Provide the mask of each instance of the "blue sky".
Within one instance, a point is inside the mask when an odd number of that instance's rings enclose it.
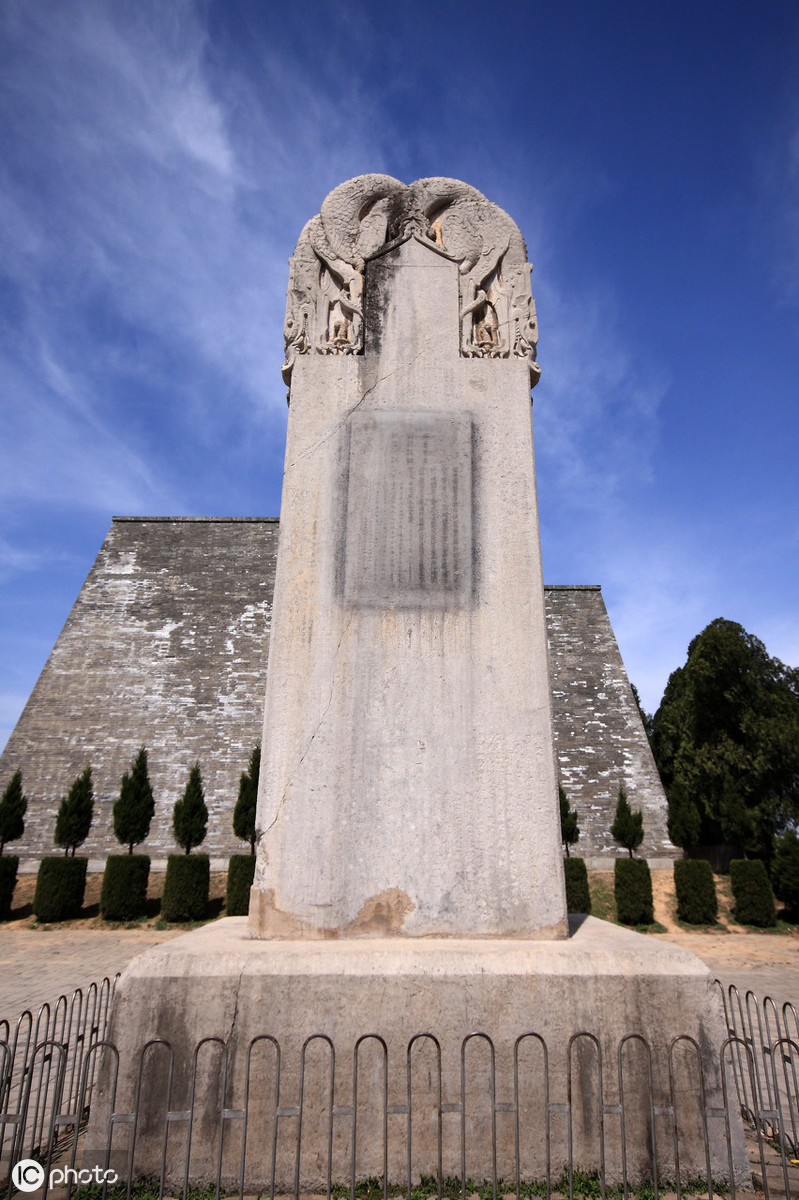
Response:
[[[411,180],[440,174],[467,180],[512,214],[527,238],[540,323],[542,376],[534,406],[545,579],[554,583],[600,583],[631,678],[652,710],[692,637],[716,616],[737,620],[787,663],[798,664],[799,539],[797,365],[799,361],[799,8],[794,1],[531,0],[527,3],[303,3],[232,0],[0,0],[0,746],[9,734],[115,515],[277,515],[287,412],[280,372],[287,261],[302,226],[337,182],[369,170]]]

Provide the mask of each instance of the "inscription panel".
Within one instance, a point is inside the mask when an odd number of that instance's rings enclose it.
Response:
[[[350,604],[436,607],[468,605],[472,592],[472,422],[470,414],[402,413],[354,413],[350,419],[349,470],[345,504],[344,600]]]

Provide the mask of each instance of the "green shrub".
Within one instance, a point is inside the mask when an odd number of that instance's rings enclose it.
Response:
[[[0,920],[6,920],[10,916],[12,900],[16,882],[19,858],[12,855],[0,856]]]
[[[735,902],[734,915],[736,921],[740,924],[762,927],[774,926],[776,919],[774,897],[764,863],[759,860],[739,860],[730,862],[730,875],[732,890]]]
[[[100,910],[103,918],[110,921],[122,921],[133,920],[144,915],[146,911],[147,887],[150,868],[150,858],[145,855],[112,855],[106,861],[101,889]]]
[[[239,854],[231,856],[229,861],[226,896],[226,916],[240,916],[248,914],[249,907],[250,891],[253,881],[256,859],[253,854]]]
[[[204,854],[195,855],[168,855],[167,866],[161,909],[161,916],[167,921],[176,922],[204,920],[207,916],[210,880],[210,858]]]
[[[618,791],[616,808],[613,822],[610,830],[612,837],[627,849],[629,856],[632,857],[633,851],[639,847],[643,840],[643,816],[640,810],[634,813],[631,809],[624,786],[620,784]]]
[[[711,924],[716,921],[718,906],[714,879],[710,863],[702,859],[675,860],[673,871],[677,904],[677,919],[690,924],[699,925]]]
[[[642,925],[651,924],[654,918],[652,885],[650,868],[645,859],[616,859],[615,865],[614,888],[618,919],[621,923],[631,925]]]
[[[564,860],[567,906],[568,913],[576,913],[591,914],[591,900],[585,861],[581,858],[566,857]]]
[[[559,794],[561,838],[565,848],[567,860],[570,856],[570,846],[576,844],[580,836],[580,830],[576,811],[572,809],[567,795],[563,787],[560,783],[558,789]]]
[[[79,916],[84,897],[88,859],[84,857],[47,857],[42,860],[38,872],[33,904],[34,914],[40,922],[47,923],[71,919]]]
[[[787,918],[795,920],[799,915],[799,839],[795,831],[787,831],[776,841],[771,870],[774,892],[785,905]]]

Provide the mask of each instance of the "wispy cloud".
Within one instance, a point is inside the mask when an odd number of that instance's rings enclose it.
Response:
[[[545,367],[542,388],[547,400],[536,415],[539,436],[538,457],[547,466],[560,493],[559,500],[574,508],[597,509],[600,497],[604,513],[619,502],[619,493],[626,485],[648,481],[652,475],[652,459],[657,443],[659,406],[669,386],[665,371],[644,363],[621,331],[612,292],[599,293],[585,289],[566,298],[554,280],[538,284],[538,300],[543,316],[542,342]]]
[[[27,500],[54,506],[130,511],[180,507],[179,493],[159,483],[145,459],[123,441],[110,425],[104,424],[91,404],[91,386],[74,382],[51,358],[43,363],[39,380],[0,354],[0,373],[9,402],[3,414],[3,438],[0,444],[0,501],[16,505]]]
[[[351,112],[353,84],[334,95],[311,81],[291,55],[266,54],[257,80],[210,51],[206,7],[184,0],[169,4],[108,5],[98,0],[44,6],[12,1],[2,9],[4,106],[17,118],[7,124],[0,167],[0,249],[9,301],[0,320],[0,353],[6,366],[0,404],[7,429],[5,495],[20,498],[41,491],[45,472],[51,497],[127,512],[155,502],[181,507],[177,459],[186,445],[233,455],[247,445],[249,429],[279,433],[286,412],[280,369],[287,254],[302,225],[347,162],[354,172],[381,165],[374,141]]]

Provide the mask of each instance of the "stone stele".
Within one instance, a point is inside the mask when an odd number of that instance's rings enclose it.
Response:
[[[716,1119],[706,1158],[694,1051],[705,1063],[704,1097],[717,1114],[722,1101],[717,1051],[724,1037],[721,1006],[706,967],[687,952],[588,917],[567,921],[553,749],[529,395],[538,377],[535,316],[525,244],[511,218],[468,185],[444,178],[403,183],[368,174],[337,187],[302,232],[291,266],[284,371],[291,402],[268,675],[258,822],[260,837],[249,919],[227,918],[148,952],[131,964],[118,985],[109,1034],[120,1051],[117,1100],[109,1068],[101,1076],[85,1153],[104,1156],[112,1109],[130,1113],[137,1085],[142,1095],[135,1171],[180,1180],[186,1164],[196,1182],[215,1177],[219,1103],[235,1117],[248,1080],[251,1106],[244,1185],[323,1188],[328,1145],[334,1182],[387,1171],[391,1180],[462,1171],[479,1180],[514,1170],[514,1110],[521,1121],[519,1172],[534,1179],[567,1160],[621,1174],[619,1062],[623,1064],[628,1176],[673,1172],[675,1129],[683,1173],[749,1177],[739,1122],[726,1140]],[[435,1035],[441,1048],[441,1090],[429,1061],[421,1072],[425,1116],[408,1145],[411,1050],[419,1034]],[[164,1075],[152,1056],[138,1076],[139,1051],[150,1038],[166,1038],[174,1053],[172,1141],[165,1145]],[[257,1056],[272,1045],[281,1044],[280,1137],[268,1133],[275,1072]],[[539,1062],[514,1080],[514,1046],[523,1034],[525,1051],[549,1047],[549,1092]],[[323,1056],[321,1092],[301,1100],[306,1038],[310,1045]],[[669,1043],[678,1033],[690,1036],[688,1062],[669,1069]],[[196,1097],[191,1156],[174,1121],[185,1119],[191,1093]],[[237,1185],[238,1149],[234,1138],[221,1160],[222,1178]],[[296,1155],[290,1132],[303,1111],[302,1136],[317,1148]],[[194,1046],[209,1036],[228,1047],[226,1072],[211,1042],[193,1059]],[[129,1144],[121,1135],[110,1160],[125,1170]],[[330,1042],[336,1049],[335,1085],[325,1083]],[[483,1053],[476,1092],[467,1065]],[[358,1075],[353,1064],[377,1051]],[[651,1049],[651,1091],[644,1043]]]
[[[258,860],[249,927],[257,937],[442,936],[564,937],[567,931],[530,409],[530,385],[537,380],[535,314],[523,239],[509,216],[467,185],[444,179],[422,180],[408,188],[385,176],[365,176],[339,186],[304,229],[292,262],[286,330],[290,407],[266,699],[258,819]]]

